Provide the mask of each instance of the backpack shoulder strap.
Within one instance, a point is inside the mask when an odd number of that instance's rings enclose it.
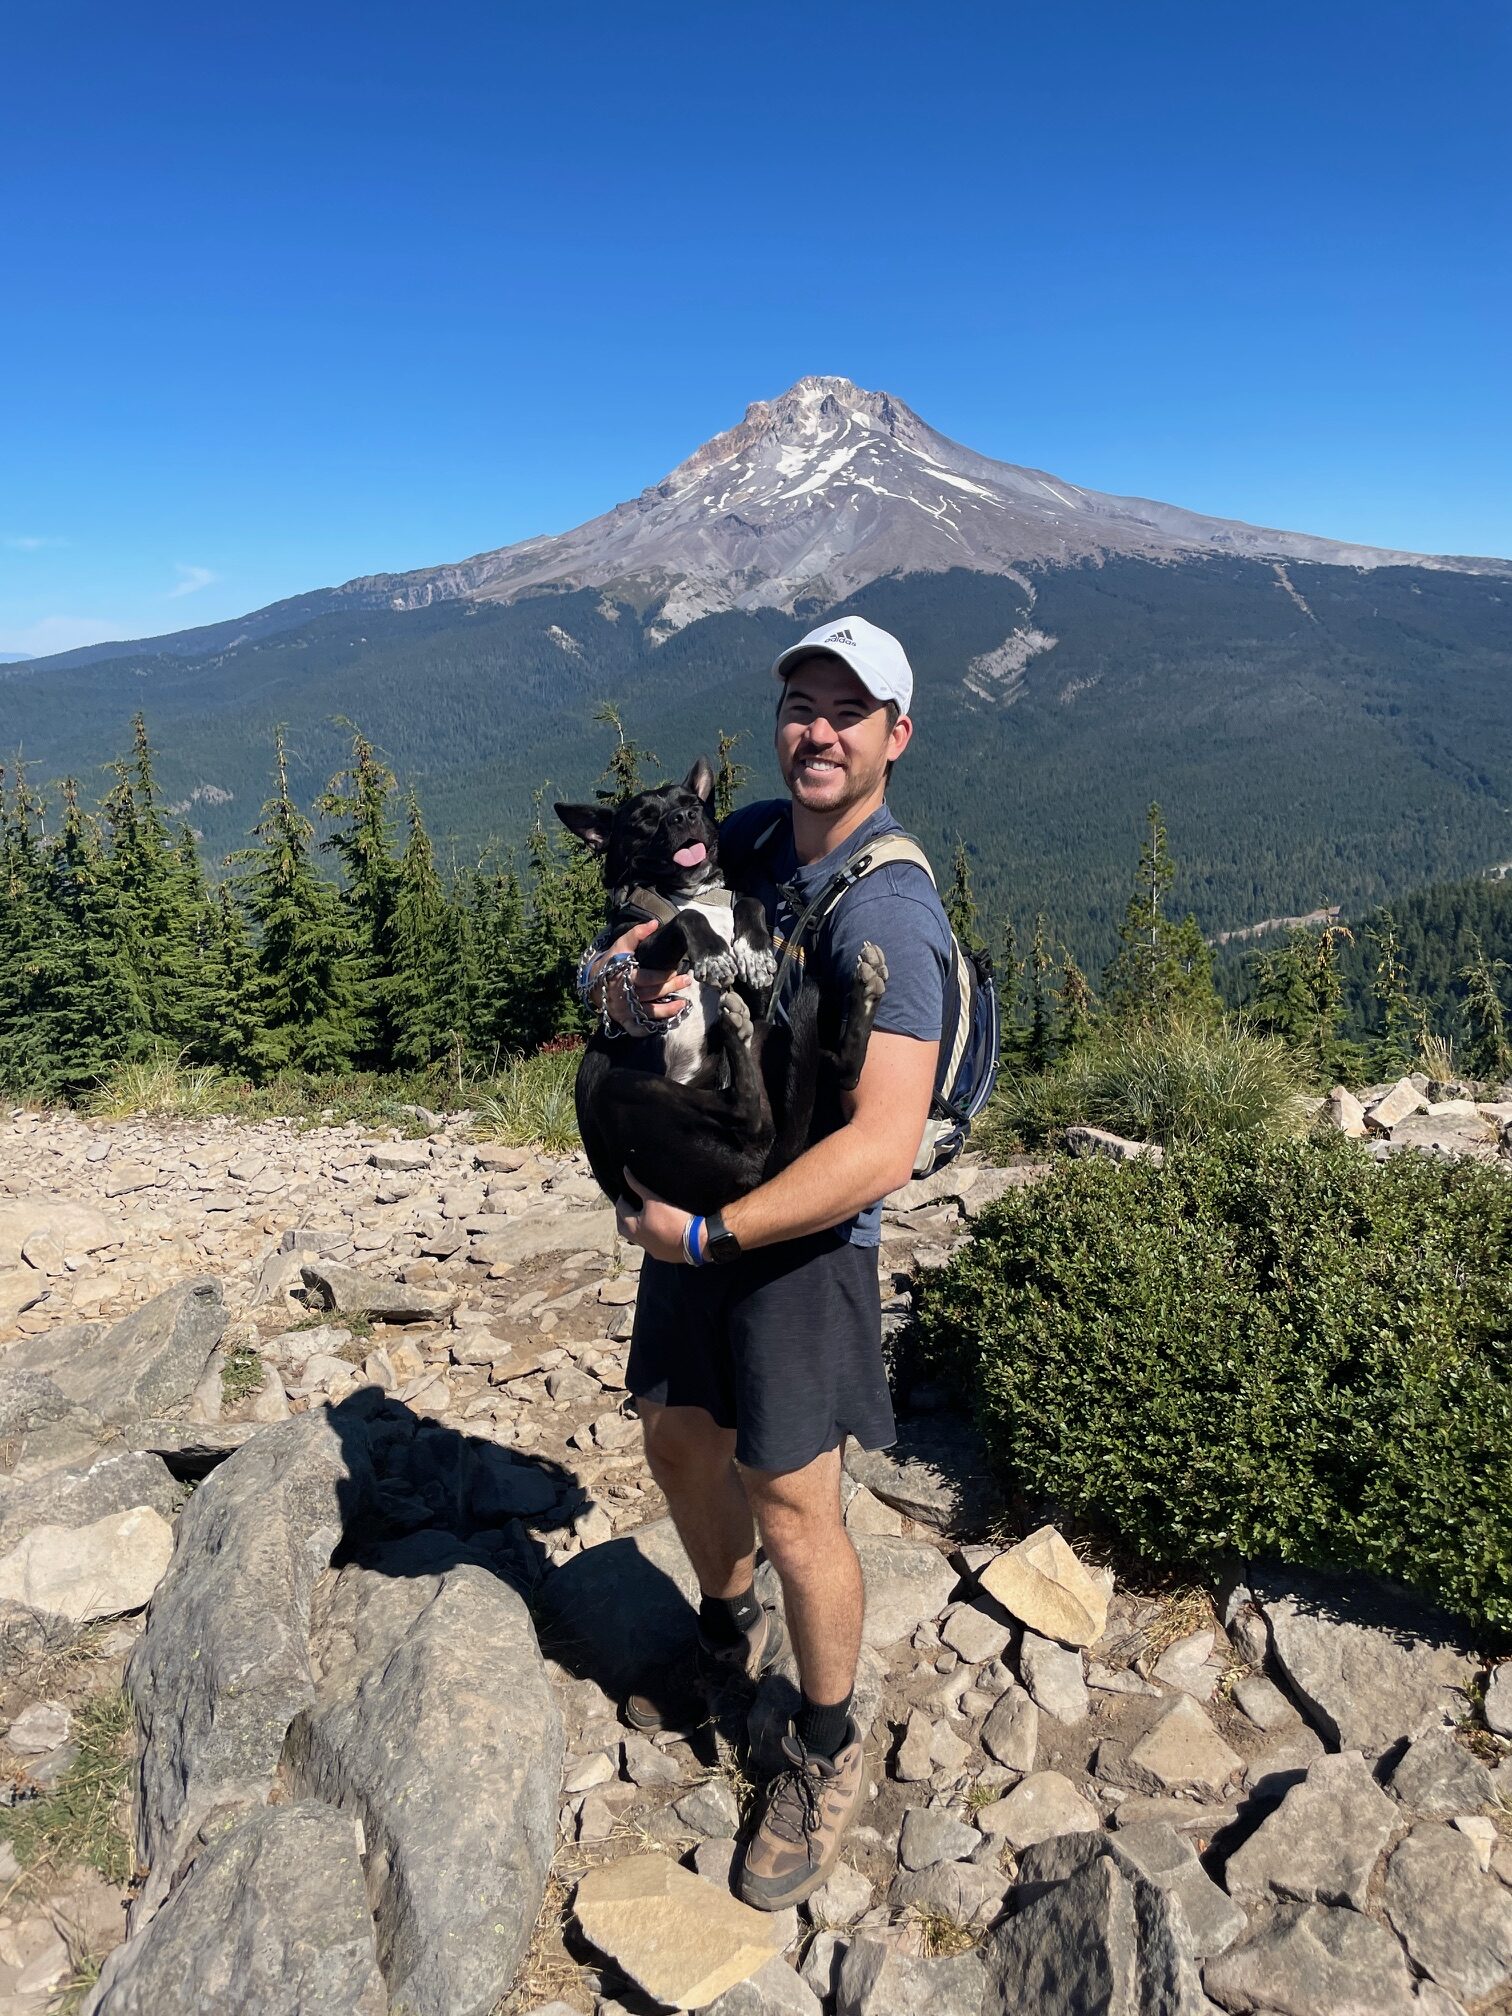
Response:
[[[922,868],[934,886],[935,875],[927,856],[919,843],[908,835],[900,832],[884,834],[862,849],[852,864],[859,878],[877,868],[896,863],[908,863]]]

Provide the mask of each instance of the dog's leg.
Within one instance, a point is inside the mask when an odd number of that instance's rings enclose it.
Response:
[[[884,996],[888,974],[884,956],[880,948],[869,940],[861,946],[852,980],[846,1024],[837,1055],[838,1083],[842,1091],[853,1091],[859,1080],[877,1010]]]
[[[730,1074],[729,1095],[739,1122],[754,1139],[759,1135],[769,1135],[771,1128],[770,1108],[754,1051],[755,1028],[749,1007],[741,995],[732,990],[721,996],[721,1018],[713,1033],[722,1046]]]

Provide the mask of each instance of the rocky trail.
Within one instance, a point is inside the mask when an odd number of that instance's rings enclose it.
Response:
[[[797,1695],[791,1668],[720,1702],[688,1736],[634,1734],[617,1713],[626,1684],[691,1641],[695,1584],[641,1455],[623,1378],[638,1266],[581,1163],[474,1144],[458,1123],[416,1140],[286,1124],[104,1122],[19,1111],[0,1118],[0,1821],[0,2015],[482,2016],[562,2005],[590,2016],[712,2007],[723,2016],[1204,2016],[1455,2016],[1512,2010],[1512,1678],[1444,1623],[1379,1592],[1250,1563],[1199,1587],[1126,1584],[1072,1552],[1052,1527],[1019,1536],[964,1424],[927,1389],[904,1390],[896,1448],[847,1454],[846,1515],[867,1579],[859,1705],[874,1792],[831,1881],[802,1910],[763,1918],[729,1894],[735,1847]],[[918,1269],[940,1264],[985,1203],[1036,1172],[967,1162],[890,1201],[882,1265],[887,1328],[898,1332]],[[131,1849],[99,1853],[124,1794],[113,1748],[130,1754]],[[1431,1114],[1399,1092],[1400,1122],[1461,1122],[1497,1149],[1492,1114]]]

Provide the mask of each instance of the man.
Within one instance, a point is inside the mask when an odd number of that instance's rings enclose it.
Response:
[[[909,1179],[934,1088],[951,941],[948,924],[927,874],[908,863],[881,865],[843,896],[806,956],[829,1000],[843,1001],[863,941],[882,947],[889,981],[844,1124],[770,1181],[705,1222],[650,1196],[638,1212],[620,1204],[621,1231],[646,1250],[627,1377],[643,1423],[646,1455],[701,1585],[698,1661],[703,1678],[758,1677],[784,1652],[782,1624],[753,1594],[757,1533],[779,1577],[800,1678],[802,1705],[784,1747],[789,1766],[773,1781],[737,1881],[742,1897],[770,1911],[801,1900],[826,1881],[864,1794],[863,1739],[850,1714],[862,1625],[863,1578],[840,1514],[841,1457],[847,1433],[872,1448],[895,1437],[881,1351],[878,1282],[880,1199]],[[760,878],[779,942],[793,922],[784,890],[806,903],[856,849],[897,825],[885,803],[886,778],[911,741],[912,670],[898,640],[858,617],[825,623],[777,658],[776,760],[791,798]],[[659,1020],[675,1015],[687,976],[639,975],[641,1005]],[[779,805],[751,808],[726,822],[722,853],[771,823]],[[632,1697],[626,1716],[642,1728],[666,1719],[655,1694]],[[608,950],[629,949],[655,926],[645,925]]]

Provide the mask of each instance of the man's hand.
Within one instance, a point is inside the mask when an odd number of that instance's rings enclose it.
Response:
[[[623,1173],[626,1184],[645,1200],[637,1211],[623,1194],[616,1203],[617,1226],[621,1236],[638,1245],[649,1255],[665,1262],[687,1264],[681,1236],[693,1215],[674,1206],[659,1197],[627,1169]]]
[[[687,973],[666,973],[639,969],[633,983],[633,990],[641,1006],[650,1017],[659,1022],[667,1021],[679,1012],[693,977]],[[595,976],[609,957],[622,952],[636,952],[640,944],[660,927],[653,919],[631,927],[608,946],[595,963]],[[623,1029],[641,1034],[624,1001],[623,983],[616,978],[608,986],[608,1000],[602,1003],[611,1021]],[[604,985],[591,978],[589,990],[590,1004],[596,1008],[600,1007]]]

